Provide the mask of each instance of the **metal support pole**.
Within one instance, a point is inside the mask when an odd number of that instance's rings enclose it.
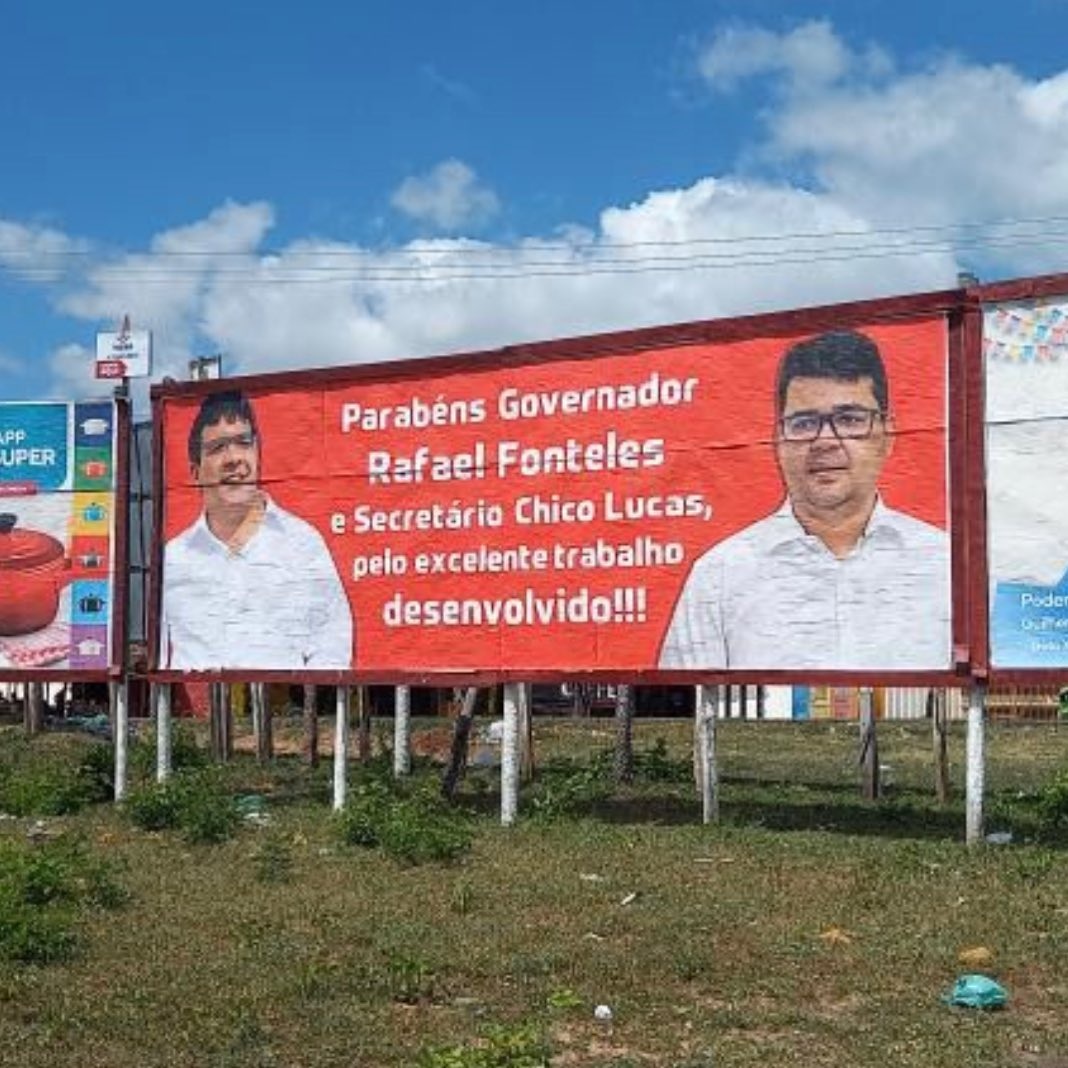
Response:
[[[409,776],[411,769],[411,694],[409,686],[397,686],[395,690],[394,707],[394,743],[393,764],[394,776],[398,778]]]
[[[162,783],[170,777],[172,770],[171,684],[166,683],[152,685],[154,707],[156,714],[156,746],[157,750],[156,773],[156,780]]]
[[[519,683],[506,683],[504,687],[502,748],[501,753],[501,825],[510,826],[515,822],[518,810],[519,768],[520,705],[522,698]]]
[[[347,762],[349,727],[349,710],[350,688],[345,686],[338,686],[336,694],[336,717],[334,747],[333,788],[333,810],[338,811],[343,809],[346,801],[347,787]]]
[[[986,689],[983,684],[977,683],[970,688],[967,727],[966,754],[966,843],[972,847],[983,841],[984,824],[983,799],[985,784],[985,749],[984,724]]]
[[[122,800],[126,793],[127,778],[128,720],[127,686],[125,681],[114,681],[109,684],[109,696],[111,708],[111,720],[113,728],[114,774],[114,799],[117,803]]]

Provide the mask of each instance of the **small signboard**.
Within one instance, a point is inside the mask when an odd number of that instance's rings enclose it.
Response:
[[[150,373],[151,351],[151,335],[149,331],[131,330],[127,318],[118,332],[96,334],[96,379],[118,379],[134,377],[147,377]]]

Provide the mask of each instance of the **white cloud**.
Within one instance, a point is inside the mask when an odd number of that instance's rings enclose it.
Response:
[[[57,281],[72,265],[72,258],[88,250],[88,245],[84,242],[73,239],[53,228],[26,224],[0,219],[0,270],[7,270],[23,280],[46,283]]]
[[[698,56],[698,71],[713,89],[731,91],[744,79],[768,73],[785,74],[795,85],[808,87],[834,82],[846,73],[854,58],[826,21],[810,21],[787,33],[777,34],[759,27],[732,25],[719,30]]]
[[[56,348],[50,355],[48,360],[52,376],[51,396],[58,398],[73,398],[84,399],[110,396],[116,383],[95,378],[95,350],[79,343],[69,343]]]
[[[344,245],[303,241],[258,264],[253,275],[235,280],[217,276],[204,295],[202,328],[225,350],[231,372],[371,361],[504,345],[509,343],[934,288],[953,284],[957,264],[949,254],[881,260],[859,265],[847,256],[834,260],[813,237],[770,244],[751,235],[851,232],[861,234],[870,228],[865,219],[844,209],[831,198],[778,185],[707,179],[685,189],[658,192],[633,205],[605,210],[595,233],[578,230],[547,239],[530,239],[509,247],[444,238],[384,253]]]
[[[952,225],[1068,214],[1068,71],[1036,82],[1003,65],[971,65],[954,56],[942,56],[915,70],[901,71],[888,60],[872,63],[872,50],[852,50],[824,23],[809,23],[789,34],[775,35],[762,30],[733,30],[733,37],[716,37],[699,59],[699,67],[711,88],[718,91],[745,75],[780,75],[775,105],[763,113],[764,135],[753,157],[795,171],[801,166],[811,174],[813,187],[874,226]],[[1054,241],[1043,247],[1015,240],[984,261],[1029,274],[1063,265],[1063,257]],[[753,52],[730,58],[747,33],[756,46]],[[1002,229],[1002,241],[1013,236]]]
[[[406,178],[392,194],[391,203],[397,210],[417,221],[428,223],[443,231],[454,231],[466,226],[476,228],[493,218],[500,209],[498,197],[490,188],[482,184],[473,170],[460,160],[450,159],[437,164],[428,174]]]

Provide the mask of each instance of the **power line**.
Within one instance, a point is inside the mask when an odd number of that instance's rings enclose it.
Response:
[[[101,269],[101,281],[146,284],[169,284],[188,279],[217,280],[256,286],[403,283],[414,284],[554,278],[569,278],[724,269],[739,269],[826,264],[900,257],[944,255],[969,249],[1040,246],[1054,242],[1062,234],[1046,234],[984,242],[915,244],[891,246],[791,250],[788,254],[755,253],[727,256],[649,257],[621,260],[562,261],[545,263],[459,264],[416,265],[396,264],[362,268],[315,266],[289,266],[274,274],[262,269],[209,269],[198,271],[150,267],[143,270],[125,268]],[[54,281],[54,272],[43,272],[35,279],[33,270],[23,270],[20,275],[28,280]]]
[[[907,256],[931,256],[977,249],[999,249],[1056,243],[1068,233],[1068,217],[1051,216],[1040,219],[948,226],[926,226],[868,231],[705,239],[584,246],[538,246],[572,255],[555,259],[522,259],[532,246],[453,250],[493,257],[481,262],[412,262],[411,247],[378,255],[383,262],[362,266],[349,263],[271,263],[272,257],[239,254],[253,263],[239,266],[187,266],[153,263],[100,264],[94,268],[100,281],[168,284],[185,279],[236,281],[252,285],[316,285],[326,283],[439,283],[617,275],[702,270],[806,265]],[[603,254],[630,248],[698,249],[711,245],[728,249],[675,254],[616,256]],[[27,281],[55,281],[55,267],[13,267]],[[751,241],[789,240],[817,242],[778,249],[747,249],[739,247]],[[1009,225],[1035,226],[1043,224],[1043,231],[1011,233]],[[865,240],[835,244],[830,237]],[[893,239],[868,240],[878,233]],[[183,251],[182,259],[196,254]],[[352,250],[344,255],[357,258]],[[202,258],[217,254],[199,253]],[[958,235],[938,238],[936,234]],[[961,234],[962,228],[975,232]]]
[[[533,251],[559,252],[563,249],[622,250],[663,247],[674,248],[741,245],[791,241],[955,233],[979,230],[992,231],[1005,227],[1068,225],[1068,215],[1051,215],[949,223],[834,230],[819,230],[687,238],[666,238],[624,242],[598,241],[594,236],[587,241],[522,242],[512,246],[497,246],[472,239],[441,238],[437,243],[412,243],[404,246],[375,248],[352,247],[315,249],[315,257],[378,257],[394,255],[483,255],[496,249],[506,253]],[[166,249],[129,255],[157,260],[200,258],[245,258],[256,256],[266,259],[288,257],[296,254],[290,249],[268,248],[256,251],[197,249]],[[0,256],[78,260],[97,258],[100,254],[90,249],[26,250],[0,241]]]

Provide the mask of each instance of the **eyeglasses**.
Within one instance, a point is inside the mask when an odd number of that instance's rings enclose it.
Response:
[[[256,440],[255,435],[251,430],[243,432],[224,436],[202,443],[202,451],[205,455],[214,457],[222,454],[228,446],[233,445],[242,450],[252,449]]]
[[[880,409],[849,405],[836,407],[829,412],[821,412],[816,410],[795,412],[780,419],[781,435],[783,440],[794,442],[809,442],[818,439],[824,425],[828,425],[835,437],[840,440],[855,440],[868,438],[872,434],[876,418],[885,419],[884,413]]]

